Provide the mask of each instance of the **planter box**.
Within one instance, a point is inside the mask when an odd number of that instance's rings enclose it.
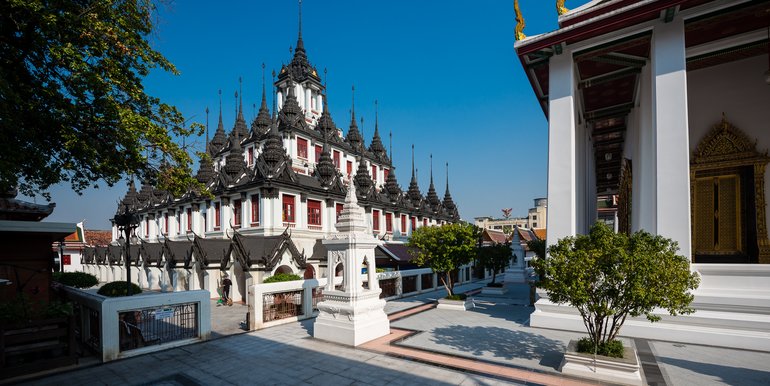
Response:
[[[464,311],[474,307],[472,298],[468,297],[465,301],[459,300],[451,300],[443,298],[438,299],[438,304],[437,309],[443,309]]]
[[[577,352],[577,340],[572,340],[569,344],[559,370],[563,373],[617,384],[632,385],[643,385],[638,357],[633,342],[629,342],[624,349],[624,358],[614,358],[597,355],[594,361],[594,355],[590,354]]]
[[[504,287],[506,286],[496,287],[492,287],[486,286],[482,288],[481,293],[483,295],[491,295],[500,296],[504,295],[507,291],[508,290]]]

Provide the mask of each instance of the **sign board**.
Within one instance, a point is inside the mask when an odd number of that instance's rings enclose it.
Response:
[[[173,317],[174,311],[174,309],[170,307],[166,308],[162,308],[155,310],[154,315],[155,319],[165,319]]]

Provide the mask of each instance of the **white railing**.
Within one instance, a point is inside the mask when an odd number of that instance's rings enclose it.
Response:
[[[210,295],[208,291],[203,290],[161,293],[154,292],[125,297],[108,298],[97,294],[95,290],[80,290],[65,286],[68,300],[73,302],[76,312],[76,328],[79,332],[78,339],[85,345],[97,352],[105,362],[208,340],[211,334],[211,314]],[[135,343],[126,347],[125,337],[127,333],[142,341],[140,345]],[[135,315],[140,315],[140,320],[136,320]],[[179,333],[177,337],[172,336],[175,332]]]

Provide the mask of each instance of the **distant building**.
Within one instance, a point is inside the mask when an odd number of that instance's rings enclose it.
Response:
[[[486,229],[501,231],[509,235],[515,227],[531,229],[545,229],[547,224],[546,220],[547,216],[547,198],[536,198],[534,201],[534,208],[529,208],[527,217],[501,218],[494,218],[489,216],[477,217],[474,218],[474,224],[479,227]]]

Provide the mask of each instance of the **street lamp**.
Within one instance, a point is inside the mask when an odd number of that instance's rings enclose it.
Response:
[[[132,240],[135,240],[135,236],[133,236],[134,230],[138,227],[139,219],[134,211],[130,210],[129,205],[125,204],[123,213],[119,214],[114,217],[114,221],[117,226],[119,231],[125,234],[125,239],[122,234],[118,240],[120,244],[125,244],[125,259],[124,257],[126,272],[126,278],[127,286],[126,295],[131,296],[130,257],[130,245]]]

